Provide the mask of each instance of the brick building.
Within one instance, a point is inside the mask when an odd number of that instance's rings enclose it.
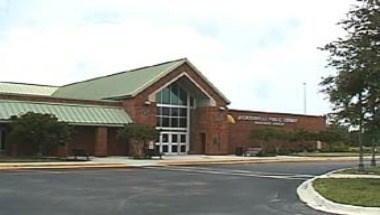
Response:
[[[325,118],[321,116],[302,115],[236,110],[231,110],[227,107],[231,102],[186,59],[181,59],[118,73],[61,86],[49,86],[4,82],[0,83],[0,152],[11,154],[23,154],[28,152],[28,147],[9,143],[6,140],[9,129],[9,118],[13,115],[17,115],[31,111],[39,113],[50,113],[56,115],[59,120],[67,122],[74,127],[72,141],[64,146],[56,147],[51,154],[68,155],[75,148],[83,149],[96,156],[121,155],[128,155],[128,146],[117,137],[118,129],[129,123],[141,123],[153,126],[160,132],[155,144],[160,151],[169,155],[194,154],[232,154],[236,147],[250,147],[258,144],[249,140],[249,134],[256,128],[267,126],[280,127],[286,129],[303,129],[313,131],[325,130]]]

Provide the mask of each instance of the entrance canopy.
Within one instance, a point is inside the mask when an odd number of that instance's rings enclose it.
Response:
[[[14,115],[21,115],[25,113],[30,112],[45,114],[53,114],[57,117],[59,121],[63,121],[73,125],[94,126],[117,127],[123,127],[124,125],[132,122],[130,116],[120,107],[93,105],[74,104],[62,103],[52,103],[42,102],[24,101],[0,100],[0,121],[6,122],[9,121],[10,117]]]

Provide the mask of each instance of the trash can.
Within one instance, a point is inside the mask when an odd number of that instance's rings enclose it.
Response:
[[[236,147],[235,150],[235,155],[240,156],[244,155],[243,154],[243,147]]]

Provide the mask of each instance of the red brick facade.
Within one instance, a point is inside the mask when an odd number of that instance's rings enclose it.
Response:
[[[221,110],[217,107],[201,107],[193,111],[191,122],[190,133],[190,153],[194,153],[196,154],[200,153],[205,154],[229,154],[228,132],[227,111],[225,110]]]
[[[135,97],[123,101],[123,106],[128,113],[133,118],[134,122],[146,124],[152,126],[156,126],[156,103],[149,100],[149,96],[161,88],[175,78],[185,73],[210,95],[216,101],[216,106],[210,107],[197,107],[191,114],[190,137],[190,153],[199,154],[228,154],[228,124],[226,120],[227,111],[225,110],[220,111],[220,106],[223,109],[228,105],[226,101],[203,79],[187,64],[184,64],[158,81]],[[205,134],[205,139],[202,144],[201,134]]]
[[[92,101],[69,99],[54,98],[46,96],[30,96],[0,95],[0,99],[8,99],[75,103],[118,106],[122,106],[130,116],[134,122],[145,124],[152,126],[156,126],[156,103],[152,99],[152,95],[172,81],[180,76],[187,78],[190,77],[192,83],[198,87],[202,88],[202,92],[208,95],[213,102],[208,106],[199,106],[191,110],[190,119],[190,149],[189,153],[196,154],[210,154],[217,155],[234,153],[236,147],[246,147],[257,146],[259,143],[251,141],[249,137],[252,130],[265,126],[273,126],[280,127],[284,129],[303,129],[311,131],[317,131],[325,129],[325,118],[320,116],[312,116],[277,113],[270,113],[249,111],[233,110],[228,110],[227,106],[229,102],[201,76],[195,71],[191,65],[185,63],[180,66],[145,89],[134,96],[127,98],[120,102]],[[72,150],[78,148],[83,149],[96,156],[119,155],[128,155],[128,146],[118,138],[118,128],[106,127],[82,127],[75,127],[71,142],[65,146],[58,147],[52,151],[52,154],[65,155],[70,155]],[[269,122],[264,120],[275,121],[278,125],[261,125]],[[236,122],[235,124],[229,122],[228,115],[232,116]],[[283,119],[290,121],[283,124],[278,124]],[[16,150],[21,152],[20,147]],[[30,149],[25,148],[26,151]]]
[[[317,132],[326,129],[326,118],[323,116],[316,116],[304,115],[292,114],[278,113],[260,112],[252,111],[234,110],[230,110],[229,113],[237,122],[234,124],[230,124],[229,129],[229,138],[230,152],[232,153],[236,147],[258,147],[262,144],[258,141],[254,141],[250,139],[250,135],[256,128],[271,127],[278,128],[288,130],[303,129],[312,132]],[[294,149],[305,143],[290,143],[284,142],[283,145],[287,148]],[[272,148],[274,146],[268,146],[268,148]]]

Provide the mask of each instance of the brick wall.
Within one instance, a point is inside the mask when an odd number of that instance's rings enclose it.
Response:
[[[217,107],[200,107],[192,112],[191,127],[190,144],[190,153],[197,154],[228,154],[228,124],[226,119],[227,117],[227,111],[221,110]]]
[[[187,64],[182,65],[134,97],[126,99],[122,102],[124,108],[132,118],[134,122],[146,124],[154,127],[156,124],[156,103],[150,101],[147,103],[149,96],[155,92],[170,81],[185,72],[189,76],[211,96],[215,100],[216,106],[214,107],[199,107],[191,112],[190,141],[190,153],[222,154],[228,154],[228,125],[225,120],[227,112],[219,110],[219,107],[223,107],[227,106],[227,102],[205,81]],[[206,145],[202,147],[201,140],[201,133],[206,134]]]
[[[249,138],[251,133],[256,129],[261,128],[267,127],[271,127],[283,129],[288,130],[303,129],[308,131],[315,132],[326,129],[326,118],[323,116],[299,115],[295,114],[275,113],[265,112],[245,111],[239,110],[230,110],[228,114],[232,115],[236,122],[236,124],[229,124],[229,135],[230,153],[233,153],[236,147],[260,147],[263,143],[259,141],[253,141]],[[266,143],[268,148],[272,148],[276,145],[281,145],[286,148],[290,148],[311,147],[306,145],[315,144],[313,143],[308,143],[296,142],[292,143],[284,142],[280,142],[276,141],[278,142]],[[274,124],[279,123],[277,119],[287,119],[298,120],[295,122],[288,122],[282,125],[281,123],[277,125],[261,125],[269,122]],[[239,116],[251,116],[250,120],[239,120]],[[272,117],[272,121],[268,119]],[[260,119],[258,120],[251,120],[253,119]],[[253,118],[258,117],[260,118]]]
[[[108,128],[108,154],[109,156],[114,155],[123,156],[128,155],[128,146],[126,142],[121,140],[118,136],[118,132],[119,128]]]
[[[67,148],[68,152],[67,152],[70,156],[72,153],[72,149],[82,149],[86,151],[92,155],[94,155],[94,145],[96,137],[95,135],[96,131],[96,127],[74,127],[74,129],[72,135],[72,139],[70,143],[68,144]]]

